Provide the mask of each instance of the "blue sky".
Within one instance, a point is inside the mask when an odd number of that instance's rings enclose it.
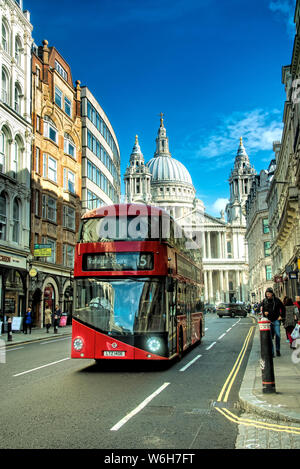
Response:
[[[172,156],[182,162],[190,172],[198,197],[202,199],[208,213],[218,216],[222,201],[229,196],[228,179],[239,144],[239,137],[243,135],[245,146],[251,161],[257,171],[267,168],[273,155],[272,142],[281,138],[283,109],[285,97],[284,87],[281,82],[281,66],[290,64],[295,31],[293,23],[295,0],[158,0],[89,0],[83,1],[53,0],[49,3],[38,0],[24,0],[24,9],[30,10],[34,41],[39,45],[46,38],[51,46],[55,46],[71,66],[74,83],[78,79],[91,90],[108,116],[117,136],[121,153],[122,180],[137,133],[146,162],[153,157],[159,122],[159,113],[163,111]]]

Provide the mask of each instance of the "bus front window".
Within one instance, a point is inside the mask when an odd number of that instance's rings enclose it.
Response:
[[[149,331],[154,332],[163,332],[165,328],[164,293],[163,281],[156,279],[136,279],[106,280],[94,278],[92,279],[79,279],[75,281],[76,289],[76,301],[74,318],[77,318],[87,324],[105,333],[115,335],[119,335],[141,333]]]

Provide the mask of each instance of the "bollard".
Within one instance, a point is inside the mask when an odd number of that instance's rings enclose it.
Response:
[[[263,393],[276,393],[275,382],[274,369],[272,351],[272,341],[270,327],[271,324],[269,320],[265,318],[258,321],[260,331],[261,353],[261,363],[262,377]]]
[[[8,331],[7,329],[8,334],[7,339],[8,341],[12,341],[12,320],[10,316],[7,321]]]

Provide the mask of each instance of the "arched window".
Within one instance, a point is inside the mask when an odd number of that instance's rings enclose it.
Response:
[[[9,76],[5,68],[3,66],[2,69],[2,84],[1,97],[2,101],[6,104],[9,104]]]
[[[22,106],[22,92],[19,84],[17,82],[15,85],[15,98],[14,107],[15,111],[19,114],[21,114]]]
[[[9,133],[6,127],[4,126],[3,126],[0,133],[0,172],[4,173],[8,170],[9,158],[9,152],[10,148],[9,143],[10,139],[9,138]]]
[[[22,52],[22,44],[19,36],[16,36],[15,41],[15,58],[17,65],[21,66]]]
[[[0,195],[0,239],[2,240],[6,240],[7,230],[7,212],[6,214],[7,206],[7,198],[4,192],[3,191]]]
[[[58,131],[55,124],[50,117],[46,116],[44,116],[44,135],[45,137],[50,139],[57,144],[58,144]]]
[[[4,19],[2,22],[2,49],[3,47],[4,51],[9,52],[9,34],[8,27]]]
[[[17,178],[21,168],[21,157],[22,147],[22,143],[18,135],[15,139],[13,152],[11,165],[12,177],[16,179]]]
[[[15,199],[13,205],[13,233],[12,240],[17,243],[20,241],[20,203],[18,199]]]
[[[76,147],[72,137],[67,133],[65,133],[64,136],[64,152],[74,158],[76,158]]]

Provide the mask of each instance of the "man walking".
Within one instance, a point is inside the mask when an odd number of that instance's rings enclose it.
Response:
[[[272,288],[266,288],[265,298],[261,304],[261,311],[263,312],[263,316],[267,318],[271,323],[272,347],[272,352],[274,357],[274,350],[273,339],[275,334],[276,355],[280,357],[280,321],[285,319],[285,307],[279,298],[276,297]]]

